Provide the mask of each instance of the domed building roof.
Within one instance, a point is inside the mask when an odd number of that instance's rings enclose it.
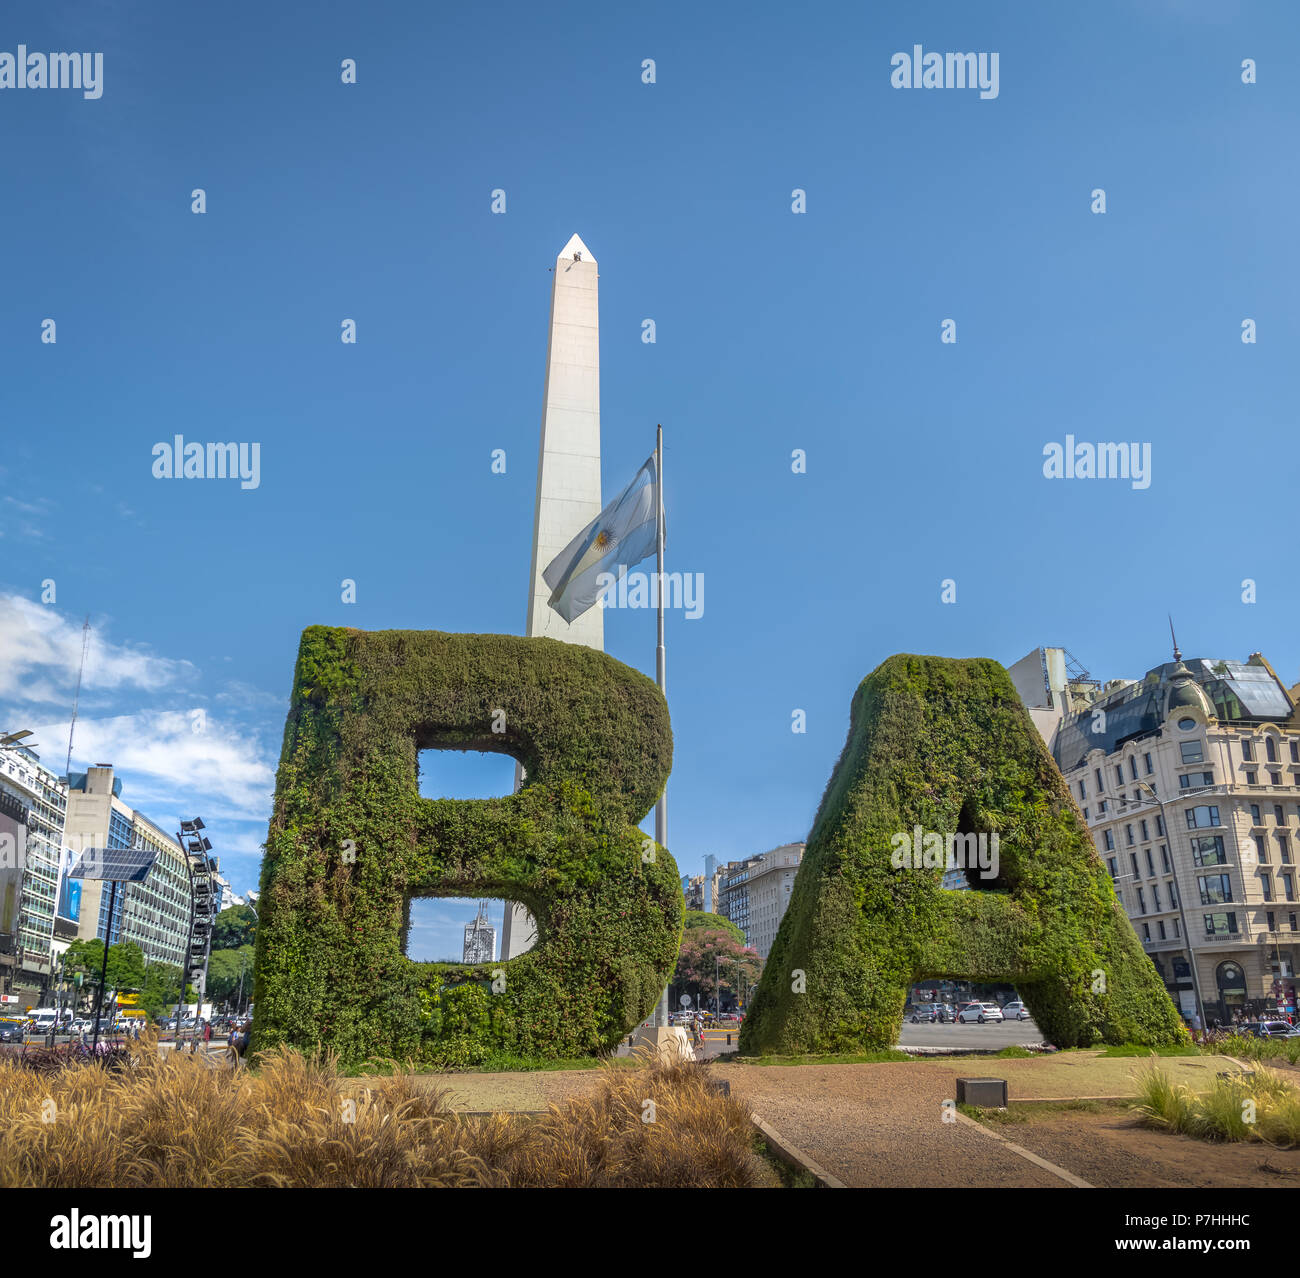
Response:
[[[1165,706],[1165,717],[1169,718],[1179,711],[1195,710],[1207,718],[1214,718],[1214,709],[1209,699],[1190,670],[1180,658],[1168,676]]]

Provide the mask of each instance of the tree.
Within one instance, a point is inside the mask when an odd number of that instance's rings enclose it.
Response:
[[[145,983],[145,963],[143,951],[137,943],[129,941],[110,946],[106,974],[106,984],[109,989],[135,991],[142,989]],[[84,973],[83,985],[98,985],[104,954],[104,942],[99,937],[72,942],[64,957],[64,972],[72,976],[79,971]]]
[[[210,954],[206,992],[213,1001],[232,1002],[238,995],[242,978],[242,982],[245,993],[251,990],[254,949],[250,944],[237,949],[227,949],[215,950]]]
[[[250,907],[243,905],[234,905],[220,912],[215,921],[212,937],[212,948],[214,952],[220,950],[236,950],[244,946],[255,944],[257,921],[257,915]]]
[[[762,970],[762,961],[756,951],[735,938],[739,929],[719,918],[717,926],[701,924],[688,926],[684,932],[674,979],[675,994],[689,993],[697,1005],[711,1006],[720,988],[722,1002],[738,998],[742,990],[752,989],[757,983]]]
[[[142,1008],[151,1019],[174,1010],[181,989],[182,969],[178,966],[161,962],[156,962],[148,965],[145,972],[145,979],[140,1002]]]
[[[725,932],[743,947],[745,943],[744,933],[741,929],[723,916],[708,912],[687,910],[685,914],[684,930],[688,931],[699,928],[706,928]]]

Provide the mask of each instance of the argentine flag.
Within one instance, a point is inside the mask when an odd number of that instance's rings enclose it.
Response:
[[[655,458],[652,454],[628,486],[601,511],[544,570],[543,578],[552,591],[548,604],[569,624],[591,607],[609,584],[608,579],[598,586],[598,579],[607,572],[620,579],[628,569],[656,551],[659,489]]]

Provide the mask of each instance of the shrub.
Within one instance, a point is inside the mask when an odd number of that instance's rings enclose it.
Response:
[[[708,1066],[646,1059],[635,1069],[608,1070],[593,1095],[532,1115],[461,1116],[447,1108],[445,1091],[409,1074],[384,1077],[363,1088],[342,1076],[331,1057],[282,1048],[265,1055],[253,1070],[214,1070],[197,1057],[143,1053],[131,1069],[109,1071],[79,1063],[44,1078],[0,1060],[0,1187],[372,1187],[747,1187],[765,1180],[745,1106],[710,1086]],[[655,1103],[654,1122],[644,1122],[646,1100]]]

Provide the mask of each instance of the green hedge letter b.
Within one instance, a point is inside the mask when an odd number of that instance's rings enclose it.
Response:
[[[311,627],[302,635],[262,875],[257,960],[254,1048],[325,1045],[349,1063],[372,1057],[416,1058],[442,1065],[475,1064],[495,1052],[538,1057],[585,1055],[609,1046],[650,1011],[674,968],[682,931],[683,903],[676,864],[664,848],[648,859],[637,827],[661,794],[672,764],[667,704],[651,680],[596,650],[540,638]],[[476,966],[411,961],[403,954],[411,899],[423,896],[503,898],[525,905],[539,924],[537,946],[513,960]],[[519,793],[490,800],[427,800],[418,794],[417,755],[423,749],[495,751],[520,762],[527,778]]]
[[[848,740],[822,801],[786,910],[741,1034],[741,1052],[841,1052],[890,1048],[897,1043],[905,1000],[913,983],[930,977],[1016,985],[1044,1036],[1061,1048],[1103,1042],[1160,1045],[1187,1042],[1177,1013],[1126,917],[1080,812],[1004,669],[994,661],[896,655],[863,680],[854,698]],[[942,883],[951,858],[974,890],[946,890]],[[793,996],[784,973],[806,970],[806,995]]]

